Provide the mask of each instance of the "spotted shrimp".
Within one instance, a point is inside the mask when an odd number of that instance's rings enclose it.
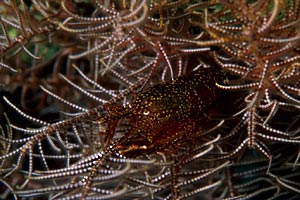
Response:
[[[101,120],[109,122],[106,131],[107,141],[108,145],[112,139],[116,127],[119,120],[124,118],[128,119],[130,128],[123,138],[119,140],[116,146],[118,152],[127,157],[134,157],[145,154],[149,154],[155,152],[166,152],[170,151],[183,142],[187,138],[200,129],[207,128],[204,124],[207,120],[207,114],[220,96],[221,91],[215,84],[220,81],[221,73],[212,67],[208,67],[196,71],[184,76],[178,77],[177,79],[159,84],[137,94],[130,104],[125,107],[119,106],[107,106],[108,116]]]

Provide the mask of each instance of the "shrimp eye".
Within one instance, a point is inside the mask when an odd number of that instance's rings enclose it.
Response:
[[[145,110],[143,113],[143,115],[149,115],[150,113],[150,111],[149,110]]]

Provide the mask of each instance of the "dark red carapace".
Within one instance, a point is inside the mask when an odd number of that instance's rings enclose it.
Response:
[[[118,142],[116,146],[118,152],[127,157],[134,157],[145,154],[149,154],[155,152],[162,152],[171,151],[174,147],[179,145],[192,134],[199,130],[202,126],[199,122],[205,118],[207,113],[217,99],[220,93],[220,89],[216,86],[216,82],[220,81],[221,74],[217,69],[211,68],[202,68],[185,76],[179,77],[175,80],[156,85],[138,94],[128,106],[116,109],[110,109],[109,118],[114,120],[108,120],[108,127],[107,134],[112,136],[118,120],[126,118],[129,122],[130,128],[128,132]]]

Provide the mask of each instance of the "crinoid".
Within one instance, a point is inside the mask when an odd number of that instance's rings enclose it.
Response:
[[[0,69],[1,98],[0,169],[0,198],[41,199],[238,199],[296,199],[300,195],[299,170],[300,151],[299,146],[300,73],[299,54],[300,0],[211,0],[207,1],[167,0],[162,1],[148,0],[43,0],[11,0],[0,2],[0,50],[1,54]]]
[[[222,69],[230,74],[227,81],[216,85],[220,88],[227,91],[245,91],[244,102],[243,109],[234,115],[232,119],[238,119],[236,125],[231,125],[233,130],[225,132],[222,141],[235,137],[235,146],[223,147],[232,152],[225,156],[221,156],[223,159],[237,157],[241,156],[244,148],[254,149],[269,160],[269,166],[266,171],[272,178],[277,177],[278,183],[285,187],[289,187],[289,183],[283,184],[278,180],[279,178],[270,171],[272,167],[272,159],[275,155],[275,151],[274,147],[279,144],[289,146],[297,149],[288,158],[294,160],[296,166],[298,160],[297,155],[300,150],[296,148],[300,144],[299,137],[299,126],[291,126],[292,119],[299,111],[300,106],[299,93],[299,27],[299,1],[244,1],[240,2],[226,1],[215,4],[219,8],[213,12],[208,12],[209,7],[201,10],[197,13],[197,17],[201,16],[205,24],[199,23],[193,19],[194,24],[206,29],[211,39],[205,41],[201,41],[198,45],[206,45],[210,43],[216,50],[213,57]],[[287,116],[286,122],[279,116]],[[298,188],[293,190],[299,192]],[[284,122],[279,125],[280,121]]]

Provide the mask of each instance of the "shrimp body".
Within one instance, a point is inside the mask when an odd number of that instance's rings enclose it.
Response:
[[[118,143],[117,148],[119,153],[127,157],[135,157],[143,154],[147,154],[155,152],[160,152],[171,151],[174,147],[179,145],[194,132],[199,128],[198,122],[204,119],[207,113],[219,96],[220,90],[215,84],[221,77],[220,72],[212,68],[204,68],[185,76],[179,77],[175,80],[156,85],[138,94],[128,106],[127,111],[127,116],[125,115],[129,122],[130,128],[128,132]]]

